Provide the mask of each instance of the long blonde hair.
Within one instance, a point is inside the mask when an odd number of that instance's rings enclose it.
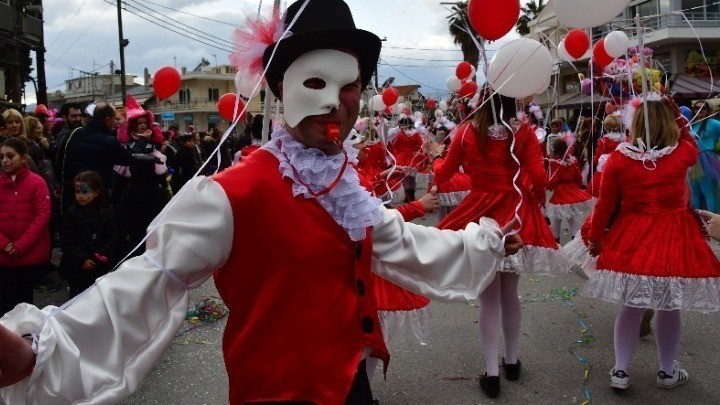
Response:
[[[38,118],[31,116],[26,116],[24,122],[28,138],[33,138],[35,131],[38,126],[42,127],[42,124]]]
[[[18,135],[20,137],[27,137],[26,126],[22,114],[17,110],[12,108],[7,110],[2,113],[3,119],[7,126],[7,121],[19,121],[21,125],[20,131]],[[10,135],[9,133],[6,127],[6,132]]]
[[[662,148],[676,145],[680,136],[680,131],[678,127],[673,112],[661,101],[647,101],[649,120],[650,145],[645,146],[652,147]],[[637,110],[633,118],[630,137],[631,137],[631,144],[638,145],[638,141],[646,142],[645,114],[642,105]]]

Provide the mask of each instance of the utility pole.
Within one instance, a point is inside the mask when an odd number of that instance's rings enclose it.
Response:
[[[114,96],[115,92],[115,84],[114,80],[115,72],[115,67],[114,62],[115,61],[111,60],[110,65],[111,90],[110,94]]]
[[[122,8],[121,4],[122,0],[117,0],[118,27],[119,37],[120,66],[122,102],[123,108],[126,104],[126,94],[125,71],[125,67],[124,48],[129,44],[129,40],[124,39],[123,35],[122,20]]]
[[[41,26],[41,30],[40,43],[36,50],[37,82],[37,88],[36,93],[37,103],[48,105],[47,86],[46,82],[45,65],[44,29],[44,22]],[[44,21],[44,13],[42,7],[42,1],[40,4],[40,20]]]

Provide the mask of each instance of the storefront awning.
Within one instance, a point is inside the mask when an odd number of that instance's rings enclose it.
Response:
[[[573,94],[565,95],[561,96],[560,100],[555,107],[558,109],[564,109],[579,108],[584,106],[588,106],[592,103],[597,104],[605,101],[609,101],[610,99],[594,93],[593,97],[592,97],[583,93],[575,93]]]
[[[716,96],[720,93],[720,77],[713,77],[713,83],[711,86],[711,81],[709,77],[692,77],[686,74],[677,74],[672,77],[670,81],[670,92],[678,95],[679,97],[687,99],[693,99],[710,98]]]

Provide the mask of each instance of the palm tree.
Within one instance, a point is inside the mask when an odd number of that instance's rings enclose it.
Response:
[[[523,14],[518,20],[516,27],[517,27],[517,32],[522,36],[528,35],[530,31],[528,24],[539,16],[542,12],[547,3],[545,0],[538,0],[537,4],[535,0],[532,0],[527,3],[525,7],[520,7]]]
[[[464,61],[468,62],[477,68],[480,56],[480,52],[472,39],[471,35],[478,39],[478,43],[482,40],[469,23],[467,15],[467,2],[458,2],[452,8],[453,14],[447,17],[449,21],[449,31],[453,38],[455,44],[460,45]],[[470,34],[466,31],[466,26],[469,28]]]

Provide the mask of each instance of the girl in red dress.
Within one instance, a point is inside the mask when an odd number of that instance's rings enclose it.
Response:
[[[470,192],[472,188],[472,182],[469,175],[465,173],[461,167],[450,179],[442,184],[432,184],[430,188],[437,197],[439,201],[440,207],[438,214],[438,221],[442,221]],[[457,132],[453,131],[448,137],[446,127],[441,127],[436,130],[435,137],[436,142],[440,145],[449,145],[452,138]],[[437,157],[432,164],[433,170],[444,163],[444,157]]]
[[[519,233],[526,246],[517,254],[507,258],[502,272],[498,272],[494,280],[479,298],[479,323],[487,373],[480,379],[480,386],[489,397],[496,397],[499,392],[499,332],[502,327],[505,340],[505,355],[502,362],[508,380],[517,380],[521,371],[517,353],[520,332],[521,312],[517,288],[520,274],[563,274],[569,270],[569,264],[561,253],[540,209],[539,198],[544,198],[548,178],[544,168],[539,142],[535,134],[526,126],[522,126],[513,134],[502,125],[493,125],[494,122],[506,122],[515,115],[515,100],[495,95],[492,103],[488,102],[479,109],[472,121],[460,126],[451,144],[445,161],[435,167],[436,182],[441,185],[451,179],[462,164],[472,181],[472,191],[437,227],[441,229],[459,230],[483,217],[488,217],[504,225],[516,217],[516,206],[522,223]],[[493,116],[493,102],[497,112],[503,111],[504,117]],[[512,181],[519,170],[520,176],[516,182]],[[520,187],[520,194],[515,188],[514,182]]]
[[[397,166],[403,167],[407,175],[403,181],[403,185],[405,192],[407,202],[414,201],[415,197],[416,181],[415,176],[419,173],[427,172],[428,164],[428,159],[426,154],[422,151],[423,143],[423,137],[414,127],[412,122],[409,118],[405,117],[398,121],[398,128],[391,133],[392,141],[389,142],[388,149],[395,158]]]
[[[568,224],[570,234],[574,236],[592,208],[592,196],[581,188],[582,176],[575,157],[568,153],[568,145],[561,137],[553,141],[553,157],[549,160],[548,171],[550,177],[548,187],[553,193],[547,205],[546,214],[550,220],[553,233],[559,243],[562,221],[565,220]]]
[[[599,196],[602,173],[603,169],[608,157],[622,142],[626,142],[627,136],[623,133],[621,120],[613,115],[609,115],[604,119],[603,124],[605,132],[603,136],[598,140],[595,155],[593,159],[594,161],[595,172],[588,187],[588,190],[595,199]]]
[[[677,106],[668,101],[672,109],[656,96],[654,101],[647,101],[651,150],[645,152],[637,146],[645,141],[645,116],[642,107],[635,113],[631,129],[632,142],[622,144],[609,157],[604,168],[600,194],[589,228],[588,239],[591,254],[598,255],[597,270],[585,285],[584,294],[621,305],[615,324],[615,365],[611,371],[611,388],[626,389],[630,386],[629,365],[638,340],[641,319],[647,307],[657,311],[655,333],[660,366],[656,381],[659,388],[671,388],[688,381],[688,374],[676,361],[681,329],[680,310],[717,311],[720,307],[718,288],[720,281],[720,264],[705,241],[697,218],[688,207],[686,173],[698,159],[698,149]]]

